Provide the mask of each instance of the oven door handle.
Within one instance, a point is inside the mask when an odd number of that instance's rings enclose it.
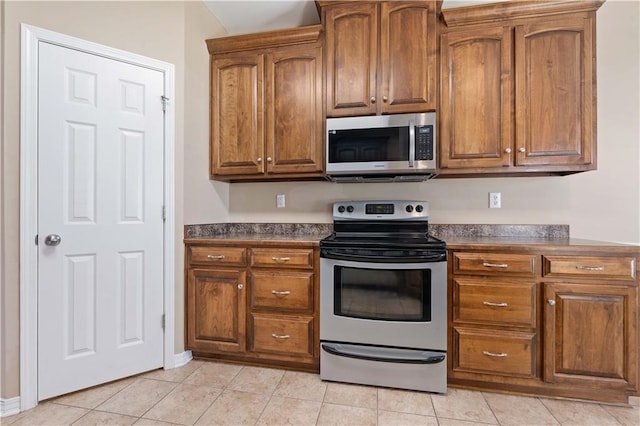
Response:
[[[446,357],[445,354],[430,351],[408,350],[385,348],[371,348],[364,346],[355,346],[351,345],[328,343],[322,343],[321,346],[323,350],[333,355],[345,357],[372,361],[383,362],[411,364],[436,364],[444,361]]]
[[[433,262],[446,260],[446,254],[436,254],[420,256],[403,257],[385,256],[373,256],[367,255],[347,254],[323,249],[321,257],[337,260],[379,262],[386,262],[384,263],[395,262],[409,263],[420,262]]]

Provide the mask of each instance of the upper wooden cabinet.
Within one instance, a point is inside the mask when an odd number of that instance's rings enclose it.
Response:
[[[317,25],[298,29],[207,40],[207,45],[211,54],[211,113],[210,178],[220,180],[273,180],[300,177],[321,177],[324,169],[323,94],[322,71],[322,47],[319,39],[321,26]]]
[[[316,1],[321,9],[322,20],[326,33],[326,114],[330,117],[435,111],[436,105],[436,75],[437,71],[436,16],[440,8],[440,2],[432,1],[345,2],[341,1]]]
[[[596,168],[595,47],[595,12],[603,1],[547,2],[523,1],[442,10],[446,25],[441,36],[441,81],[439,150],[440,154],[440,173],[444,175],[475,174],[479,175],[536,173],[567,174]]]

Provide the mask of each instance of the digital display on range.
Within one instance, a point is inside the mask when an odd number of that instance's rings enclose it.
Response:
[[[391,215],[394,214],[394,204],[365,204],[365,214],[373,214],[377,215],[382,214],[387,214]]]

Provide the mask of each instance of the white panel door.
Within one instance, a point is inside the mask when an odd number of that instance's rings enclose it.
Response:
[[[164,138],[162,101],[164,76],[161,72],[51,44],[39,42],[38,135],[38,399],[41,400],[160,367],[163,363],[163,148]]]

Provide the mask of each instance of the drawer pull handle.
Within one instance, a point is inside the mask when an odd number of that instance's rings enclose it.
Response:
[[[504,302],[497,303],[493,302],[483,301],[483,305],[494,307],[507,307],[508,305],[508,303]]]
[[[272,337],[276,339],[289,339],[290,337],[290,335],[282,335],[272,334]]]
[[[485,262],[484,261],[482,265],[485,267],[503,268],[508,268],[508,264],[496,264]]]
[[[482,351],[483,355],[493,357],[498,357],[500,358],[507,357],[507,353],[494,353],[487,351]]]
[[[223,255],[207,255],[207,258],[210,259],[217,260],[221,260],[225,258],[225,256]]]
[[[284,296],[291,294],[291,291],[284,291],[272,290],[271,293],[277,296],[283,295]]]
[[[577,270],[596,271],[602,271],[604,270],[604,266],[599,266],[595,267],[593,266],[589,266],[577,265],[576,268]]]
[[[278,262],[285,262],[290,260],[290,257],[272,257],[272,260]]]

